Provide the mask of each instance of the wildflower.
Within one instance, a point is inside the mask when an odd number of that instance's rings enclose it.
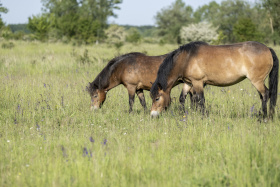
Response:
[[[255,112],[254,111],[254,103],[250,110],[251,113]]]
[[[106,145],[107,141],[107,139],[104,139],[103,144],[104,145]]]
[[[94,139],[92,137],[88,138],[90,139],[90,142],[94,143]]]
[[[7,140],[8,144],[10,141],[11,140]]]
[[[83,150],[83,156],[87,156],[88,155],[88,151],[86,147],[84,147]]]
[[[40,126],[37,124],[36,123],[37,131],[41,130],[40,129]]]

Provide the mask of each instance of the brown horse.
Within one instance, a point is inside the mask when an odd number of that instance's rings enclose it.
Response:
[[[131,113],[134,102],[135,92],[139,98],[141,104],[146,110],[146,104],[144,95],[143,90],[150,90],[153,81],[155,81],[158,69],[160,65],[168,54],[160,56],[147,56],[141,53],[130,53],[115,58],[110,61],[107,65],[98,75],[92,83],[89,83],[87,89],[90,94],[91,98],[91,109],[100,109],[106,98],[106,93],[113,88],[121,84],[122,84],[127,88],[129,96],[129,103],[130,107],[129,111]],[[181,104],[184,106],[185,98],[188,92],[185,92],[185,90],[190,91],[184,87],[181,94],[180,99]]]
[[[274,109],[277,101],[278,77],[279,62],[274,50],[258,42],[247,42],[228,45],[213,46],[203,42],[191,42],[191,43],[184,45],[169,54],[159,68],[156,80],[153,84],[151,90],[151,96],[153,100],[151,111],[151,116],[158,116],[162,110],[166,109],[170,103],[170,92],[174,84],[179,81],[183,81],[189,85],[188,89],[193,88],[193,100],[204,112],[204,104],[205,102],[203,88],[204,84],[219,86],[221,87],[233,85],[247,78],[248,78],[257,90],[260,95],[262,106],[263,117],[266,118],[267,114],[267,102],[270,98],[270,112],[271,118],[274,113]],[[269,91],[264,83],[265,79],[269,74]]]

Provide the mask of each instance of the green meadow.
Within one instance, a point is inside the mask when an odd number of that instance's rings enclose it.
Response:
[[[141,44],[137,45],[126,44],[119,50],[104,44],[88,46],[73,46],[69,44],[13,41],[14,46],[7,47],[7,42],[1,41],[0,58],[0,187],[19,186],[158,186],[280,186],[280,98],[278,98],[274,120],[264,123],[258,119],[261,103],[257,92],[250,82],[246,80],[233,86],[224,88],[209,86],[205,87],[206,108],[209,115],[203,116],[198,112],[190,109],[190,103],[188,95],[184,111],[180,110],[179,97],[182,85],[173,88],[171,95],[172,101],[170,108],[157,119],[151,119],[149,111],[144,112],[139,100],[135,97],[134,111],[129,114],[128,94],[126,89],[121,85],[108,92],[106,100],[101,110],[95,111],[90,111],[90,98],[85,89],[88,83],[93,81],[97,75],[113,57],[130,52],[144,52],[150,55],[161,55],[176,49],[176,45]],[[147,106],[152,107],[149,92],[145,91]],[[273,47],[277,54],[280,59],[280,47]]]

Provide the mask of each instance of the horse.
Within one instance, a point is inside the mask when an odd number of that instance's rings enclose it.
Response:
[[[252,41],[227,45],[210,45],[204,42],[196,41],[184,45],[175,50],[168,55],[160,66],[157,73],[157,77],[151,88],[150,93],[152,99],[151,116],[156,117],[157,116],[170,105],[170,92],[174,84],[179,81],[183,81],[188,85],[188,89],[193,89],[193,95],[192,99],[200,109],[204,113],[204,105],[205,101],[203,88],[205,84],[222,87],[234,85],[247,78],[249,80],[259,93],[262,104],[262,114],[265,121],[267,118],[267,102],[270,98],[270,117],[273,117],[275,105],[277,100],[278,80],[278,75],[279,63],[278,58],[274,50],[260,43]],[[269,90],[265,85],[264,81],[269,74]]]
[[[129,112],[131,112],[133,107],[135,95],[136,92],[141,104],[146,111],[146,104],[144,95],[143,90],[150,90],[153,81],[155,81],[158,69],[160,65],[168,54],[163,55],[159,56],[146,56],[145,54],[137,52],[133,52],[116,57],[109,61],[107,65],[87,87],[87,91],[89,92],[91,99],[91,109],[97,109],[101,108],[106,98],[107,92],[113,88],[121,84],[125,86],[128,91],[129,97],[129,106],[130,104]],[[184,86],[181,93],[180,98],[180,102],[184,108],[185,99],[189,91],[188,87]],[[188,92],[185,92],[186,89]]]

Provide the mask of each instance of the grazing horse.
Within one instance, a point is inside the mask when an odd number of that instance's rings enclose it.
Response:
[[[134,102],[135,92],[139,98],[141,104],[146,110],[146,104],[144,95],[143,90],[150,90],[153,81],[155,81],[158,69],[160,65],[168,54],[160,56],[146,56],[145,54],[134,52],[136,53],[129,53],[115,58],[110,61],[104,69],[100,72],[92,83],[89,83],[87,89],[90,94],[91,98],[91,109],[100,109],[106,98],[106,93],[113,88],[121,84],[122,84],[127,88],[129,96],[129,103],[130,107],[129,111],[131,113]],[[182,91],[180,98],[180,102],[184,107],[185,98],[188,92],[185,92],[185,90],[189,91],[185,86]]]
[[[262,109],[264,120],[267,116],[267,102],[270,98],[270,116],[273,117],[275,105],[277,100],[278,78],[279,61],[273,49],[269,48],[261,43],[249,41],[249,42],[240,43],[229,45],[209,45],[204,42],[192,42],[182,46],[168,55],[161,65],[158,71],[156,81],[154,82],[150,91],[153,102],[151,110],[151,116],[158,116],[162,110],[166,109],[170,103],[170,92],[174,84],[179,81],[183,81],[189,85],[189,89],[193,89],[193,100],[204,112],[204,104],[205,102],[203,88],[204,84],[223,87],[233,85],[247,78],[248,78],[259,93],[262,104]],[[264,81],[269,74],[269,90],[265,85]]]

